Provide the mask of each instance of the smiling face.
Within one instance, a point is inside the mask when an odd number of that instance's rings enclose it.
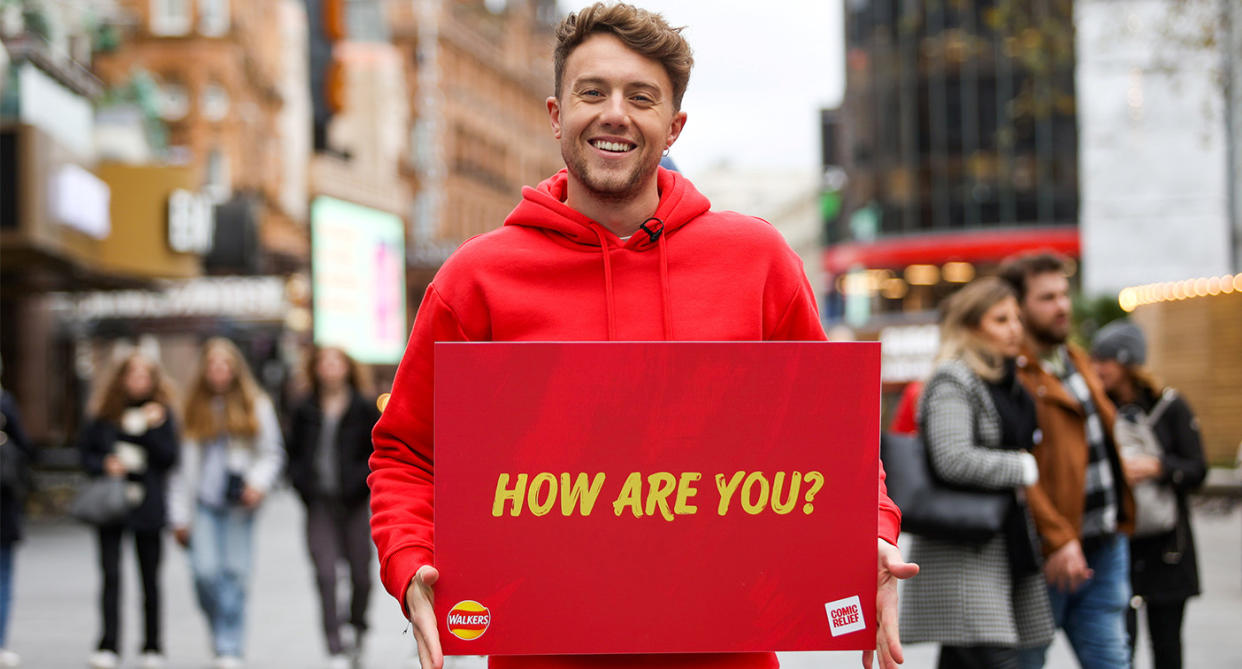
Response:
[[[627,201],[655,193],[655,176],[663,151],[674,143],[684,125],[685,113],[674,110],[672,83],[660,63],[630,49],[611,33],[597,33],[583,41],[566,59],[562,96],[548,99],[547,104],[555,137],[559,140],[570,179],[570,198],[580,195],[602,201]]]

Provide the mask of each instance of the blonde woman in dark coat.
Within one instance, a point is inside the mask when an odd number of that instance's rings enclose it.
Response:
[[[999,279],[990,277],[977,280],[954,295],[944,304],[937,366],[924,389],[919,408],[919,425],[935,475],[946,483],[983,490],[1014,491],[1014,500],[1005,531],[979,544],[920,536],[912,537],[911,560],[922,565],[921,573],[906,586],[900,622],[903,642],[937,642],[942,644],[939,669],[1017,669],[1019,648],[1049,644],[1055,629],[1035,543],[1033,524],[1024,503],[1024,488],[1038,480],[1036,463],[1029,451],[1037,437],[1034,403],[1014,377],[1014,362],[1023,338],[1016,299],[1010,287]]]

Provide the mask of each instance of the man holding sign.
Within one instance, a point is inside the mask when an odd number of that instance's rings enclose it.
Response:
[[[431,595],[439,574],[433,565],[433,351],[435,342],[532,341],[824,341],[825,337],[801,262],[769,223],[734,213],[709,211],[710,204],[682,175],[659,168],[660,155],[675,143],[687,119],[680,106],[692,63],[689,45],[658,15],[626,5],[594,5],[566,18],[556,29],[555,95],[546,101],[553,133],[559,142],[567,168],[525,193],[501,229],[469,240],[445,263],[426,292],[388,404],[373,434],[375,450],[371,460],[372,526],[381,561],[381,578],[413,623],[423,667],[439,669],[444,664]],[[882,667],[895,667],[903,660],[897,632],[896,581],[918,572],[895,548],[901,515],[884,493],[881,479],[878,531],[877,649]],[[597,656],[528,656],[492,658],[493,667],[594,667],[603,666],[702,667],[776,667],[774,653],[719,653],[715,654],[609,658]],[[452,613],[464,624],[485,624],[490,618],[472,601]],[[636,580],[659,565],[634,564]],[[862,659],[870,667],[873,650]]]

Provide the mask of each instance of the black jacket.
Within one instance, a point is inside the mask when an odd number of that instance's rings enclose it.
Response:
[[[167,487],[168,473],[177,463],[180,451],[180,434],[171,411],[165,406],[166,418],[161,425],[138,435],[124,434],[118,425],[108,419],[96,418],[89,422],[81,432],[79,442],[82,466],[89,475],[96,477],[104,475],[103,460],[113,452],[116,442],[123,441],[139,446],[147,453],[147,468],[145,472],[127,474],[128,481],[142,484],[144,493],[143,501],[132,510],[122,524],[133,530],[148,532],[161,530],[167,522]]]
[[[0,480],[0,546],[9,546],[22,538],[22,526],[25,491],[30,481],[29,463],[35,459],[36,451],[23,428],[15,400],[7,391],[0,391],[0,413],[3,417],[0,426],[5,441],[3,457],[12,459],[6,465],[12,466],[16,478],[15,485],[8,485]]]
[[[1156,602],[1180,601],[1200,593],[1200,587],[1194,538],[1190,520],[1188,495],[1202,484],[1207,472],[1198,422],[1189,406],[1179,393],[1171,402],[1152,428],[1163,449],[1161,484],[1171,486],[1176,493],[1178,504],[1178,521],[1175,529],[1165,534],[1131,539],[1131,578],[1134,594]],[[1146,412],[1152,410],[1158,399],[1142,390],[1136,404]],[[1126,411],[1127,407],[1118,406],[1119,413]]]
[[[351,392],[349,402],[339,421],[335,438],[337,483],[340,501],[347,506],[365,503],[369,500],[369,489],[366,480],[370,472],[369,461],[372,450],[371,431],[380,417],[376,405],[356,392]],[[288,476],[292,485],[304,501],[323,495],[315,465],[315,458],[319,443],[323,415],[317,397],[310,396],[295,408],[285,445],[288,453]]]

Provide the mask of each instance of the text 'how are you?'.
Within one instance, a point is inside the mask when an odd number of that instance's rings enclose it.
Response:
[[[609,494],[612,515],[619,517],[628,514],[635,518],[658,517],[671,522],[678,516],[697,515],[702,507],[722,517],[731,513],[788,515],[797,511],[810,516],[815,510],[814,499],[826,481],[820,471],[781,471],[770,473],[743,470],[730,473],[714,473],[714,486],[704,482],[703,472],[629,472],[615,494]],[[543,472],[532,475],[527,473],[501,473],[497,478],[491,513],[492,517],[532,515],[591,516],[596,510],[596,504],[607,486],[608,476],[604,473],[560,473]]]

